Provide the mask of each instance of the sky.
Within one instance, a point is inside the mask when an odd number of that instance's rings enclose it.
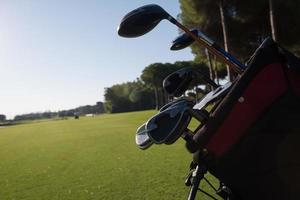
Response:
[[[100,0],[14,0],[0,0],[0,114],[4,114],[11,118],[17,114],[21,114],[33,112],[54,111],[73,108],[83,105],[92,105],[99,101],[104,101],[104,88],[109,87],[115,84],[134,80],[141,75],[142,70],[149,64],[157,62],[172,62],[186,60],[192,60],[193,56],[188,48],[184,50],[175,52],[169,50],[172,41],[178,34],[178,28],[165,20],[160,23],[153,31],[139,38],[122,38],[117,35],[117,28],[122,17],[130,11],[140,6],[153,3],[158,4],[175,17],[180,13],[180,6],[178,1],[158,0],[138,0],[122,1],[112,0],[108,1]]]

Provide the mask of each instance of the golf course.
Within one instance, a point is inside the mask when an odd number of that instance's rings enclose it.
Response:
[[[134,143],[136,128],[157,111],[151,110],[150,111],[134,112],[118,114],[106,114],[93,117],[82,117],[77,120],[70,118],[66,120],[55,120],[32,122],[14,126],[0,128],[0,199],[15,200],[36,200],[75,199],[79,200],[96,199],[127,199],[150,199],[187,199],[189,188],[184,185],[185,178],[188,172],[192,156],[185,149],[183,141],[179,140],[174,145],[154,145],[145,151],[139,150]],[[208,199],[198,192],[197,198]]]

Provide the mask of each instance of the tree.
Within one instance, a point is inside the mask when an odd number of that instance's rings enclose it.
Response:
[[[2,114],[0,114],[0,121],[2,122],[6,120],[6,115]]]
[[[209,76],[211,80],[215,80],[216,79],[215,74],[215,68],[214,68],[212,60],[211,55],[207,49],[205,49],[205,53],[208,61],[209,75]],[[211,85],[211,89],[213,89],[212,87]]]
[[[224,1],[224,14],[226,18],[228,26],[228,31],[230,47],[229,51],[242,61],[246,61],[265,38],[272,35],[272,31],[276,34],[275,39],[279,41],[281,45],[296,53],[300,54],[300,38],[298,37],[300,34],[300,21],[298,20],[300,16],[300,1],[272,0],[257,0],[251,1],[229,0]],[[199,28],[220,44],[222,43],[222,31],[220,28],[220,16],[216,6],[218,1],[203,0],[199,1],[195,0],[180,0],[182,11],[180,17],[184,24],[191,28],[194,27]],[[194,54],[201,51],[195,51],[195,47],[192,46]],[[273,22],[270,21],[272,17]]]
[[[228,28],[227,17],[228,13],[226,16],[225,11],[224,4],[224,0],[219,0],[219,8],[221,21],[223,36],[224,46],[224,50],[229,53],[230,53],[229,45]],[[227,74],[229,81],[232,81],[236,75],[234,71],[227,65],[226,64]]]
[[[166,103],[166,99],[164,91],[162,87],[163,81],[169,74],[177,70],[176,65],[175,66],[169,63],[164,63],[166,64],[160,63],[153,63],[146,67],[143,71],[141,76],[141,80],[145,83],[145,85],[153,89],[155,94],[155,103],[156,109],[158,109],[163,105]]]
[[[191,67],[204,73],[208,76],[209,76],[209,72],[208,67],[205,63],[201,62],[186,61],[182,61],[180,62],[176,62],[172,64],[170,63],[155,63],[148,66],[144,69],[141,76],[141,80],[146,84],[144,85],[151,87],[155,92],[155,101],[156,109],[158,109],[166,103],[167,103],[168,97],[162,86],[163,84],[163,80],[170,74],[180,69],[187,67]],[[205,84],[207,83],[201,82],[197,84]]]
[[[191,0],[180,0],[182,12],[180,16],[183,23],[187,26],[191,28],[197,28],[204,32],[209,34],[213,38],[217,38],[217,43],[222,44],[221,40],[219,39],[223,38],[224,49],[229,53],[229,43],[227,21],[227,12],[224,11],[224,7],[223,0],[214,1],[206,0],[197,1]],[[208,54],[206,48],[205,50],[197,45],[192,45],[191,47],[194,54],[202,60],[206,60],[210,69],[210,76],[213,80],[214,76],[213,75],[217,69],[212,66],[212,60],[210,55]],[[231,72],[229,66],[226,66],[228,76],[230,77]],[[202,55],[206,55],[206,59],[204,56]],[[221,66],[225,68],[225,65]]]
[[[105,95],[104,93],[105,101],[104,105],[106,112],[116,113],[117,112],[125,112],[137,110],[142,110],[149,109],[154,107],[154,98],[153,91],[138,79],[138,80],[121,84],[117,84],[105,89]]]
[[[132,109],[130,104],[130,100],[128,99],[129,93],[126,87],[129,87],[125,84],[116,84],[109,88],[105,88],[105,95],[104,93],[105,101],[105,107],[107,112],[111,112],[113,113],[118,112],[122,112],[131,111]]]
[[[95,113],[96,114],[100,114],[104,112],[104,106],[103,102],[99,101],[100,102],[96,102]]]

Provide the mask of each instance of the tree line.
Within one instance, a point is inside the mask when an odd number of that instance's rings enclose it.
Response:
[[[186,61],[180,61],[182,62],[168,63],[154,63],[149,65],[145,67],[140,76],[136,81],[119,84],[114,85],[105,89],[105,111],[112,113],[134,111],[138,110],[153,109],[155,108],[158,109],[169,101],[170,96],[165,92],[162,86],[163,80],[170,74],[182,68],[189,67],[199,71],[204,74],[208,76],[209,72],[208,68],[206,63],[202,62]],[[224,78],[227,72],[223,70],[218,70],[218,78]],[[205,88],[205,82],[200,82],[196,85],[192,85],[190,89],[194,89],[194,93],[197,93],[195,87],[202,84]],[[191,95],[193,93],[188,93]]]
[[[2,114],[0,114],[0,122],[2,122],[6,120],[6,115]]]
[[[95,105],[88,105],[82,106],[72,109],[59,111],[57,112],[46,111],[46,112],[29,113],[27,114],[17,115],[14,117],[14,121],[34,120],[48,119],[55,118],[59,118],[74,117],[75,115],[80,116],[80,115],[93,114],[100,114],[104,112],[104,107],[102,102],[97,102],[97,104]]]

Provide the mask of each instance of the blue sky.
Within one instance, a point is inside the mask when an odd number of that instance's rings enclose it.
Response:
[[[138,0],[122,1],[112,0],[108,1],[94,0],[39,0],[0,0],[0,114],[5,114],[11,117],[17,114],[50,110],[54,111],[72,108],[82,105],[94,104],[98,101],[103,101],[104,88],[119,83],[135,80],[141,73],[145,66],[155,62],[173,62],[179,60],[190,60],[194,58],[189,49],[172,53],[169,49],[171,42],[178,34],[178,29],[166,21],[161,22],[153,31],[143,37],[132,39],[122,38],[117,35],[117,27],[122,17],[131,10],[146,4],[155,3],[160,5],[171,14],[175,16],[180,13],[179,3],[175,1],[159,0]]]

